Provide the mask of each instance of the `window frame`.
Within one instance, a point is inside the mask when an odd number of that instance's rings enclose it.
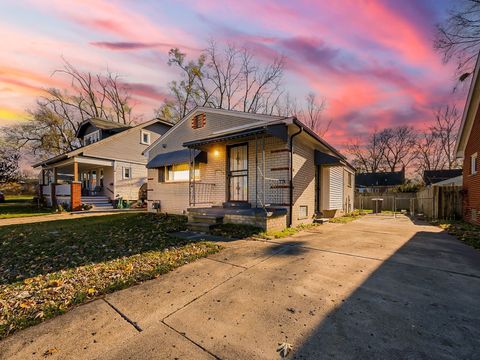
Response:
[[[308,205],[299,205],[298,218],[298,220],[308,219]],[[302,217],[301,210],[303,207],[305,210],[305,215],[303,216]]]
[[[132,179],[132,168],[130,167],[122,167],[122,179],[124,180],[128,180]],[[128,177],[125,175],[125,170],[128,170],[129,174]]]
[[[472,154],[470,158],[470,175],[476,175],[478,172],[478,154],[477,152],[473,154]]]
[[[179,164],[174,164],[167,166],[164,167],[164,182],[167,183],[177,183],[186,182],[190,181],[190,165],[187,163],[181,163]],[[188,178],[184,179],[170,179],[170,173],[169,168],[172,167],[174,174],[175,172],[175,166],[179,166],[180,165],[187,165],[188,167]],[[199,181],[200,179],[200,164],[196,163],[195,166],[195,181]],[[179,170],[182,171],[186,171],[184,170]]]
[[[95,143],[101,140],[101,137],[100,130],[96,130],[88,134],[86,134],[83,138],[84,144],[85,146],[88,145]],[[90,140],[93,139],[94,139],[94,141]]]
[[[151,132],[145,130],[141,130],[141,132],[140,143],[146,145],[150,145],[151,143]],[[144,141],[144,135],[147,135],[148,137],[148,141]]]

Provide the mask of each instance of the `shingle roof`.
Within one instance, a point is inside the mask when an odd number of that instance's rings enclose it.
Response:
[[[394,186],[403,184],[405,180],[405,173],[403,170],[396,172],[388,172],[366,173],[359,173],[355,175],[355,182],[356,186],[360,187],[383,186]]]
[[[434,184],[442,181],[457,177],[461,175],[462,175],[462,169],[454,169],[448,170],[428,170],[424,171],[423,176],[423,180],[426,185]]]
[[[132,127],[129,125],[98,118],[90,118],[90,119],[83,121],[80,125],[77,132],[77,137],[82,137],[86,128],[89,123],[99,129],[107,130],[111,130],[119,132],[127,129]]]

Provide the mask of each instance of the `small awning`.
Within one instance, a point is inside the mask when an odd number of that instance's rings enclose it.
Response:
[[[185,149],[181,150],[160,154],[156,156],[151,160],[147,164],[147,168],[155,168],[177,164],[185,163],[189,163],[194,158],[197,163],[201,162],[203,163],[207,163],[207,153],[203,151],[197,150]]]
[[[342,163],[340,158],[328,154],[315,149],[314,158],[315,165],[341,165]]]

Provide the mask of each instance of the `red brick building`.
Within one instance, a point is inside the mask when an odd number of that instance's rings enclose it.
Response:
[[[480,224],[480,111],[479,107],[480,101],[479,59],[477,62],[475,69],[466,104],[457,140],[456,149],[457,158],[462,158],[464,162],[463,168],[464,208],[464,219],[470,223]]]

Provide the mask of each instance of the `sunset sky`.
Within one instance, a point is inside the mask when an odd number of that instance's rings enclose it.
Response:
[[[42,1],[0,0],[0,31],[2,48],[0,52],[0,126],[26,120],[25,109],[32,107],[44,87],[68,87],[64,79],[50,74],[62,64],[62,56],[81,69],[94,72],[108,69],[120,73],[130,85],[136,104],[136,111],[148,120],[166,95],[168,82],[179,77],[175,69],[167,65],[168,49],[178,47],[189,54],[197,55],[211,37],[220,43],[230,42],[251,48],[261,61],[269,61],[279,53],[286,57],[285,87],[300,100],[311,90],[327,99],[325,117],[334,120],[327,139],[337,145],[372,128],[408,124],[423,128],[431,119],[434,108],[442,104],[455,103],[463,111],[465,91],[453,94],[454,66],[442,64],[440,55],[433,50],[434,25],[446,17],[451,2],[445,0],[269,1],[248,0],[234,1],[97,1],[93,0],[71,1],[56,0]]]

